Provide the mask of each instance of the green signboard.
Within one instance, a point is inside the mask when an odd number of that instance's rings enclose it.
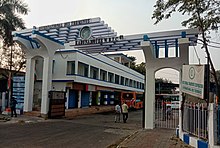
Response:
[[[204,90],[205,72],[205,65],[183,65],[182,72],[182,92],[186,93],[199,98],[204,99]]]

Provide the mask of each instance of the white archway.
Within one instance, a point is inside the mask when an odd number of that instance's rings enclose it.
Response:
[[[178,39],[178,41],[179,57],[173,57],[157,58],[154,48],[150,41],[142,41],[141,43],[141,47],[143,50],[145,56],[146,66],[145,94],[145,121],[144,128],[147,129],[151,129],[155,128],[154,122],[155,120],[155,116],[154,114],[155,110],[154,106],[155,102],[155,74],[158,70],[169,67],[175,69],[179,71],[179,78],[181,78],[181,71],[182,65],[187,64],[189,64],[189,39],[187,38]],[[180,123],[182,123],[181,120]]]

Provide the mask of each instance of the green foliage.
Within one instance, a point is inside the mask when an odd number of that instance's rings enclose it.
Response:
[[[145,65],[147,65],[143,62],[141,63],[136,65],[135,68],[136,71],[144,75],[146,74],[146,70]]]
[[[132,56],[126,56],[134,62],[135,60],[136,62],[136,57]]]
[[[127,56],[127,58],[128,58],[133,62],[130,62],[130,68],[134,70],[135,70],[136,63],[135,60],[136,62],[136,57],[132,56]]]
[[[161,20],[170,18],[174,12],[179,12],[183,15],[188,15],[189,17],[188,19],[183,21],[182,24],[183,26],[187,26],[191,28],[199,28],[203,31],[206,31],[210,29],[214,29],[218,28],[218,24],[220,23],[220,1],[218,0],[157,0],[155,6],[154,4],[155,9],[152,18],[156,20],[155,24],[159,23]]]
[[[21,14],[25,16],[28,12],[28,8],[27,4],[24,3],[23,0],[0,0],[0,68],[2,68],[15,71],[19,71],[24,68],[25,60],[25,55],[24,53],[18,45],[13,42],[12,32],[18,29],[24,29],[25,27],[23,20],[19,15]]]
[[[0,54],[1,52],[0,59],[0,68],[17,71],[24,70],[25,66],[26,58],[25,59],[25,54],[20,47],[16,44],[15,45],[15,46],[8,47],[4,47],[0,49]]]
[[[171,83],[173,82],[165,78],[156,78],[155,81],[155,83]]]
[[[4,44],[3,45],[3,46],[8,47],[14,45],[12,36],[11,34],[13,30],[14,31],[18,29],[24,29],[25,27],[23,20],[18,14],[22,14],[26,15],[28,13],[28,9],[26,4],[21,0],[0,0],[0,39],[2,39]]]

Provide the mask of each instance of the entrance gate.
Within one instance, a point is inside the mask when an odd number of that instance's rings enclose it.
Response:
[[[19,43],[27,54],[25,86],[24,103],[24,111],[27,112],[32,111],[34,87],[34,77],[35,65],[36,60],[33,58],[36,56],[44,57],[42,84],[41,114],[46,115],[49,109],[48,93],[52,88],[52,69],[54,54],[59,49],[77,49],[89,53],[115,52],[116,51],[143,50],[145,57],[146,64],[145,97],[145,110],[144,129],[150,129],[154,128],[154,112],[155,84],[155,72],[160,69],[165,68],[172,68],[177,70],[181,73],[182,64],[189,64],[189,46],[196,46],[199,31],[196,29],[189,29],[168,31],[122,36],[124,35],[117,36],[117,33],[113,30],[99,18],[91,18],[87,19],[43,26],[12,32],[13,40]],[[88,32],[88,37],[81,35],[82,31]],[[162,58],[159,54],[162,48],[165,57]],[[175,51],[174,54],[170,54],[170,51]],[[137,85],[136,88],[141,87]],[[174,57],[168,57],[172,55]]]
[[[159,100],[156,100],[155,103],[155,127],[157,128],[161,128],[176,129],[179,124],[179,107],[177,107],[171,104],[168,104],[167,102]]]

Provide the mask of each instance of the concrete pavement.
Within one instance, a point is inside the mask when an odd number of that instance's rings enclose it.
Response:
[[[177,138],[175,134],[175,130],[169,129],[154,129],[152,130],[139,130],[134,133],[122,141],[116,146],[114,147],[121,148],[184,148],[190,148],[192,147],[188,145],[183,142],[178,138]]]
[[[160,147],[167,148],[179,148],[186,147],[190,148],[191,147],[185,144],[178,138],[176,138],[175,134],[175,130],[165,129],[161,129],[145,130],[138,128],[137,129],[138,130],[134,130],[131,134],[127,136],[117,140],[112,144],[107,147],[110,148],[137,148],[135,147],[142,148],[162,148]],[[28,123],[43,122],[47,122],[54,121],[54,119],[48,119],[46,120],[42,118],[33,116],[22,115],[18,115],[17,119],[16,117],[11,118],[10,116],[0,115],[0,120],[1,118],[2,123],[10,124],[11,123]],[[111,124],[116,126],[120,125],[124,127],[124,128],[128,126],[126,125],[132,126],[132,125],[137,126],[135,122],[133,123],[132,124],[132,120],[130,117],[130,122],[128,119],[128,123],[116,123],[112,122]],[[135,129],[134,127],[131,129]]]

